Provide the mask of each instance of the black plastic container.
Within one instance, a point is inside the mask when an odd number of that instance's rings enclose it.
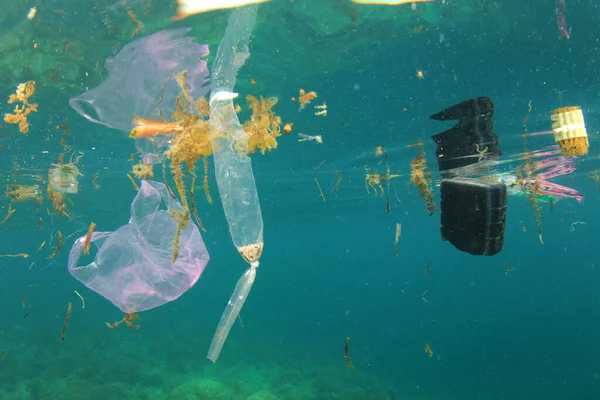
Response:
[[[458,177],[451,179],[443,180],[441,184],[441,232],[443,239],[449,241],[455,248],[473,255],[494,255],[501,251],[504,243],[504,235],[506,222],[507,200],[507,192],[506,185],[499,183],[489,183],[483,180]]]

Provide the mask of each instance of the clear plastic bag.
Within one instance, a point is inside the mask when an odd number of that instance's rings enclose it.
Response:
[[[232,326],[249,294],[256,276],[256,272],[263,247],[263,220],[250,158],[247,156],[248,137],[239,122],[232,100],[236,95],[233,91],[238,71],[249,56],[248,42],[256,20],[256,5],[234,10],[229,18],[227,30],[219,46],[216,59],[213,65],[213,83],[216,89],[211,93],[210,106],[210,127],[214,154],[215,174],[220,196],[234,245],[250,266],[238,281],[235,289],[224,311],[210,346],[207,357],[212,361],[216,362]]]
[[[240,124],[232,101],[237,95],[233,91],[238,71],[250,55],[248,44],[255,23],[257,6],[255,5],[234,10],[229,19],[227,29],[219,47],[215,61],[212,67],[213,72],[212,77],[214,89],[211,93],[210,104],[210,128],[214,154],[215,175],[221,199],[234,245],[239,249],[248,246],[263,242],[263,220],[250,158],[247,154],[248,136]],[[246,260],[250,263],[258,259]]]
[[[125,313],[139,312],[158,307],[179,297],[193,286],[200,277],[209,260],[209,255],[196,225],[191,223],[181,231],[179,242],[179,253],[177,259],[172,264],[173,242],[177,224],[171,214],[171,210],[181,210],[181,204],[170,197],[164,184],[152,181],[142,181],[141,188],[131,204],[131,218],[129,223],[112,232],[92,232],[90,243],[97,249],[94,261],[84,266],[78,265],[85,243],[85,236],[76,240],[69,254],[68,271],[77,279],[89,288],[106,298]]]
[[[69,100],[69,104],[80,114],[90,121],[124,131],[130,131],[133,127],[132,121],[134,116],[169,119],[175,108],[176,98],[182,91],[175,80],[176,74],[187,70],[187,89],[192,98],[197,99],[205,95],[210,89],[208,85],[209,72],[206,61],[201,59],[209,54],[208,46],[196,43],[192,37],[185,37],[190,28],[180,28],[161,31],[134,41],[128,44],[113,58],[106,58],[105,67],[108,72],[108,78],[95,88]]]

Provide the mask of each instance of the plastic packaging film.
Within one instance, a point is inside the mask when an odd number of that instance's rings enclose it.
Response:
[[[250,266],[239,280],[222,316],[214,336],[207,356],[211,361],[216,362],[227,336],[241,309],[255,280],[256,270],[263,246],[263,221],[250,158],[246,155],[248,137],[239,122],[232,101],[237,95],[233,91],[238,71],[249,56],[248,42],[256,19],[256,5],[234,10],[229,19],[227,29],[219,47],[212,71],[213,88],[210,100],[210,125],[216,178],[220,196],[234,245]]]
[[[216,362],[231,328],[239,314],[254,282],[256,275],[256,267],[251,265],[245,272],[239,280],[233,293],[223,313],[218,326],[212,340],[207,356],[212,362]]]
[[[207,45],[196,43],[193,37],[186,36],[190,28],[178,28],[160,31],[129,43],[114,57],[107,58],[104,65],[109,75],[100,85],[76,97],[69,100],[69,104],[81,115],[92,122],[128,132],[134,127],[132,121],[134,116],[152,118],[170,117],[176,104],[176,99],[181,90],[174,77],[180,72],[186,69],[188,92],[194,99],[205,95],[209,89],[207,61],[201,59],[210,53]]]
[[[246,154],[248,137],[239,122],[232,101],[237,95],[233,91],[238,71],[249,56],[248,43],[256,17],[256,5],[234,10],[230,17],[228,27],[219,47],[213,67],[212,79],[215,90],[211,93],[210,106],[210,120],[211,134],[214,153],[215,174],[220,195],[234,245],[239,249],[246,249],[246,246],[260,245],[262,251],[263,221],[250,159]],[[261,253],[252,252],[256,257],[247,257],[240,251],[249,263],[256,261]]]
[[[174,210],[181,210],[181,203],[171,198],[164,183],[143,180],[140,188],[131,205],[131,217],[128,223],[113,232],[94,232],[90,235],[81,237],[76,240],[69,254],[68,269],[72,276],[89,288],[107,299],[125,313],[139,312],[155,308],[177,299],[198,281],[209,260],[209,255],[196,225],[190,223],[179,235],[179,245],[180,251],[175,262],[171,262],[172,248],[172,239],[177,228],[177,222],[170,213]],[[78,264],[87,244],[88,249],[93,244],[95,256],[91,263],[84,265]]]
[[[225,34],[220,43],[216,57],[211,67],[212,75],[213,89],[211,96],[220,91],[225,91],[232,92],[235,84],[238,70],[243,66],[246,60],[250,56],[248,45],[251,34],[255,24],[257,9],[256,4],[242,8],[235,9],[230,16]]]

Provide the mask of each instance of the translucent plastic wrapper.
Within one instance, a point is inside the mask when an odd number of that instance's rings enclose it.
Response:
[[[262,242],[263,224],[260,206],[250,159],[247,154],[247,145],[248,137],[240,124],[235,111],[232,99],[238,95],[232,92],[238,71],[249,56],[248,42],[256,19],[256,5],[234,10],[228,22],[228,27],[219,47],[216,59],[212,67],[213,89],[210,100],[210,126],[214,155],[215,173],[219,192],[234,244],[237,248]]]
[[[210,101],[210,126],[214,155],[215,173],[220,196],[229,226],[232,239],[239,252],[251,266],[240,278],[219,323],[207,356],[211,361],[216,362],[233,323],[237,317],[255,280],[258,263],[263,247],[263,221],[250,158],[247,156],[248,136],[240,125],[232,101],[237,95],[233,91],[238,70],[249,56],[248,43],[256,18],[256,5],[232,11],[225,35],[220,44],[215,62],[212,68],[213,90]]]
[[[92,122],[129,132],[133,127],[132,122],[134,116],[153,118],[170,118],[175,108],[175,101],[181,90],[174,78],[180,72],[187,70],[187,88],[191,97],[195,99],[205,95],[209,90],[208,81],[209,73],[206,61],[201,59],[209,54],[208,46],[196,43],[193,38],[184,36],[190,28],[181,28],[161,31],[134,41],[128,44],[113,58],[106,59],[105,66],[109,76],[99,86],[69,100],[69,104],[80,114]]]
[[[233,324],[237,318],[245,302],[256,277],[256,266],[250,266],[244,273],[237,283],[234,291],[223,313],[212,340],[207,357],[213,362],[216,362]]]
[[[178,258],[172,264],[173,241],[177,225],[176,220],[169,214],[173,210],[182,210],[181,204],[170,197],[164,184],[151,181],[142,181],[141,188],[131,204],[131,218],[129,223],[112,232],[93,232],[89,243],[97,249],[94,262],[84,266],[77,265],[85,246],[85,236],[76,240],[69,254],[68,268],[70,273],[90,289],[105,297],[125,313],[139,312],[158,307],[179,297],[193,286],[199,279],[209,260],[209,255],[196,225],[190,224],[180,232]]]
[[[49,170],[48,176],[50,185],[53,191],[64,193],[69,193],[73,194],[78,192],[78,179],[81,174],[78,169],[74,164],[71,163],[67,164],[52,164]]]

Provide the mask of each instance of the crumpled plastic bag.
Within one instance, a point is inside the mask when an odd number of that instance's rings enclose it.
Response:
[[[175,108],[175,99],[182,91],[175,80],[176,74],[187,70],[187,91],[194,100],[204,96],[209,90],[209,73],[207,62],[201,59],[209,54],[209,46],[196,43],[192,37],[185,37],[190,28],[180,28],[164,30],[128,43],[114,58],[107,58],[104,64],[109,76],[99,86],[69,100],[69,104],[81,115],[92,122],[129,132],[133,127],[133,116],[160,119],[160,109],[164,118],[169,119]]]
[[[209,255],[196,224],[190,223],[181,231],[179,241],[179,253],[177,259],[172,264],[173,241],[178,222],[170,215],[170,210],[182,210],[181,204],[170,196],[165,185],[157,182],[144,180],[131,206],[131,218],[129,223],[112,232],[93,232],[91,236],[90,255],[94,245],[96,252],[94,261],[84,266],[78,266],[85,242],[85,236],[77,238],[69,254],[68,269],[72,276],[79,280],[90,289],[106,298],[125,313],[139,312],[158,307],[179,297],[193,286],[199,279],[209,260]]]

